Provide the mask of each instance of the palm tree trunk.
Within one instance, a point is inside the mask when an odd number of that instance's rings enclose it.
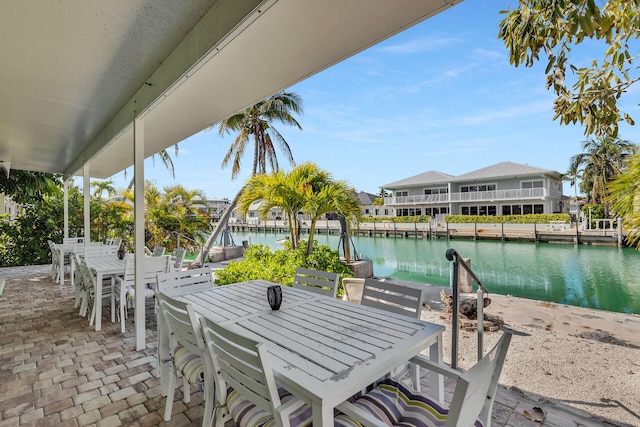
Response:
[[[208,238],[203,248],[202,252],[200,252],[192,265],[195,267],[200,267],[204,265],[204,261],[206,256],[209,252],[220,232],[227,227],[228,221],[238,201],[244,190],[244,186],[238,192],[233,199],[227,209],[220,218],[219,222],[211,234]]]
[[[317,220],[318,219],[314,218],[311,220],[310,227],[309,236],[307,244],[307,256],[308,256],[312,253],[313,247],[313,240],[314,236],[315,226]]]

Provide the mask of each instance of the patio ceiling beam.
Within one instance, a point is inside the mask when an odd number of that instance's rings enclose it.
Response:
[[[233,0],[218,0],[172,52],[159,66],[109,122],[64,172],[65,180],[82,169],[83,165],[96,157],[112,142],[124,133],[132,129],[132,117],[137,116],[144,118],[145,112],[168,96],[203,64],[209,60],[229,42],[273,4],[275,0],[264,1],[254,0],[247,0],[240,2]]]

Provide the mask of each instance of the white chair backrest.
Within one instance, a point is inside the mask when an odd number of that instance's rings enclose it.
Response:
[[[176,271],[158,274],[157,280],[158,292],[171,296],[175,296],[202,290],[210,289],[214,286],[211,268],[207,267],[197,269]]]
[[[118,248],[112,245],[105,245],[101,243],[95,243],[97,244],[90,243],[92,244],[85,245],[83,250],[79,249],[84,253],[84,257],[88,258],[96,256],[111,256],[116,257]]]
[[[463,373],[457,383],[451,403],[447,420],[444,426],[449,427],[461,425],[473,425],[478,418],[485,426],[489,425],[496,391],[499,379],[504,363],[512,335],[508,332],[504,332],[497,344],[475,365],[467,371]]]
[[[159,293],[158,298],[160,313],[166,324],[168,334],[170,338],[170,346],[173,354],[177,344],[183,345],[191,352],[202,357],[204,348],[204,342],[196,316],[190,305],[161,293]]]
[[[186,249],[176,248],[171,255],[174,270],[181,270],[186,254]]]
[[[154,246],[152,253],[152,256],[161,256],[165,254],[166,248],[162,246]]]
[[[316,270],[312,270],[300,267],[296,269],[293,287],[309,291],[328,296],[331,296],[335,298],[337,290],[339,277],[338,273],[333,273]]]
[[[385,282],[373,279],[366,279],[364,285],[362,294],[361,305],[379,308],[383,310],[416,318],[420,318],[422,303],[422,289]]]
[[[156,284],[158,274],[172,271],[171,268],[171,263],[170,256],[162,256],[153,257],[145,256],[144,263],[145,283]],[[135,284],[135,261],[134,254],[129,254],[125,256],[125,266],[122,281],[127,285]]]
[[[84,242],[84,238],[82,237],[66,237],[68,238],[63,238],[63,243],[80,243]]]
[[[201,328],[205,338],[205,346],[212,361],[216,379],[216,397],[221,405],[225,403],[227,386],[230,386],[246,399],[280,419],[275,425],[289,426],[289,419],[282,417],[277,409],[281,404],[271,365],[269,361],[266,345],[231,331],[203,316],[200,318]]]
[[[84,288],[88,290],[93,289],[95,285],[96,278],[89,268],[86,263],[85,257],[82,255],[76,254],[76,264],[79,270],[82,277],[82,283]]]

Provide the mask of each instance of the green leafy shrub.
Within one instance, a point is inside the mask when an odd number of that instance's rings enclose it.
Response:
[[[557,213],[558,214],[536,214],[514,215],[491,216],[483,215],[450,215],[445,218],[446,223],[498,223],[521,224],[545,224],[551,221],[564,221],[568,223],[570,222],[570,215]]]
[[[339,273],[341,278],[353,276],[350,268],[339,260],[339,252],[325,245],[315,244],[311,254],[306,257],[306,245],[300,245],[296,250],[292,249],[289,242],[285,242],[285,248],[273,251],[269,247],[262,245],[252,245],[246,250],[242,261],[233,261],[222,270],[216,272],[216,284],[222,285],[258,279],[266,280],[284,285],[292,286],[296,268],[301,267],[317,270]],[[338,293],[342,294],[341,285]]]

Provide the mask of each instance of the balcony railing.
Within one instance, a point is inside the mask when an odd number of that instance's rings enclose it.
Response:
[[[480,202],[485,201],[489,202],[514,200],[535,199],[544,199],[550,194],[546,188],[535,188],[533,189],[517,189],[453,193],[447,194],[440,194],[393,197],[386,197],[384,200],[385,205],[402,205],[431,204],[455,202]]]

